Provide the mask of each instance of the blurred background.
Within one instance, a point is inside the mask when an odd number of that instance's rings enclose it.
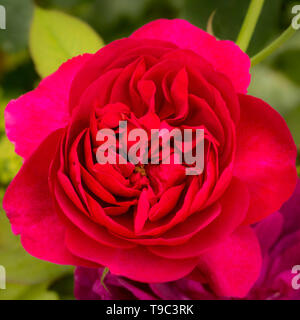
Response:
[[[215,36],[221,39],[236,40],[239,31],[250,1],[244,0],[105,0],[0,0],[0,5],[6,6],[7,14],[7,30],[0,30],[0,192],[1,204],[6,188],[22,164],[21,159],[15,155],[13,146],[7,139],[5,135],[3,112],[8,102],[33,89],[38,85],[40,78],[36,71],[29,52],[29,34],[35,5],[48,9],[56,9],[76,17],[88,23],[102,38],[106,44],[116,39],[130,35],[133,31],[149,21],[160,18],[183,18],[205,30],[210,16],[214,11],[213,28]],[[0,299],[73,299],[73,268],[58,266],[40,261],[32,257],[23,250],[17,237],[13,235],[1,205],[0,224],[0,264],[6,267],[6,290],[0,289]],[[251,69],[252,79],[249,93],[265,100],[281,113],[287,121],[298,146],[300,146],[300,32],[297,32],[283,47],[266,60]],[[292,18],[291,8],[300,2],[287,0],[266,0],[261,16],[247,53],[252,56],[262,49],[288,27]]]

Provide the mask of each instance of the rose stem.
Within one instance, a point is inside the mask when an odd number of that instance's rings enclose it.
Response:
[[[247,50],[253,34],[264,3],[264,0],[251,0],[250,4],[243,23],[239,34],[236,43],[245,53]]]
[[[291,38],[292,36],[296,31],[291,24],[291,26],[284,31],[280,36],[269,45],[261,51],[251,58],[251,67],[259,63],[274,52],[276,50],[285,42]]]

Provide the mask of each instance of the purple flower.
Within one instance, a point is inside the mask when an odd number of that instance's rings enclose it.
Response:
[[[269,299],[288,300],[300,300],[300,289],[297,290],[292,287],[292,280],[296,275],[291,272],[293,267],[300,264],[300,182],[299,180],[296,189],[292,197],[285,203],[281,209],[259,223],[255,225],[255,230],[260,242],[263,258],[263,263],[261,272],[259,278],[248,294],[245,299],[265,300]],[[196,299],[200,300],[215,299],[222,299],[222,297],[217,297],[201,277],[196,281],[195,276],[191,275],[178,281],[156,284],[147,284],[134,281],[108,273],[104,279],[105,287],[101,284],[101,277],[104,269],[93,269],[78,267],[75,273],[75,295],[77,299],[84,300],[111,300],[109,299],[121,300],[125,299],[144,300],[160,299],[165,300],[181,300]]]

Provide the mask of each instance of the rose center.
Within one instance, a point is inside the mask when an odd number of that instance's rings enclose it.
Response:
[[[146,176],[147,175],[146,172],[145,167],[142,163],[141,165],[136,165],[135,167],[135,171],[136,173],[140,173],[142,176]]]

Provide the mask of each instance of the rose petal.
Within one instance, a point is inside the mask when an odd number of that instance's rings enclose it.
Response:
[[[190,273],[197,263],[197,259],[171,260],[162,258],[152,254],[145,247],[138,247],[127,250],[116,249],[100,245],[96,242],[89,238],[83,233],[77,229],[73,228],[68,230],[66,239],[67,245],[71,252],[77,256],[86,260],[94,262],[108,267],[113,274],[124,276],[130,279],[143,282],[151,283],[155,283],[173,281],[181,278]]]
[[[282,214],[280,212],[276,212],[266,218],[255,226],[255,231],[258,238],[261,244],[261,248],[263,255],[268,253],[268,251],[274,244],[278,239],[282,231],[282,227],[284,222],[284,218]]]
[[[292,234],[291,233],[300,229],[300,181],[298,178],[297,185],[295,191],[290,199],[284,204],[280,210],[280,211],[284,216],[283,236],[284,235]]]
[[[61,137],[62,130],[58,130],[50,135],[32,155],[25,163],[18,174],[9,186],[6,192],[3,202],[3,207],[7,214],[15,234],[21,234],[21,240],[24,247],[31,255],[41,259],[60,264],[70,264],[88,266],[94,266],[88,262],[85,263],[71,254],[64,245],[65,231],[65,227],[60,220],[53,207],[48,185],[48,172],[50,163]]]
[[[202,255],[200,257],[199,264],[198,266],[208,279],[211,286],[217,295],[224,297],[244,297],[248,292],[256,280],[258,278],[261,266],[261,256],[259,243],[253,230],[248,227],[240,227],[226,240],[219,245],[211,249]]]
[[[273,109],[267,104],[261,100],[250,96],[240,95],[241,113],[241,120],[237,131],[238,139],[237,151],[234,169],[234,175],[246,183],[250,193],[250,207],[244,224],[250,224],[259,221],[270,214],[280,209],[283,203],[289,199],[295,188],[297,180],[296,163],[297,150],[290,132],[283,118]]]
[[[240,49],[233,41],[219,41],[209,34],[197,27],[184,20],[176,19],[173,20],[161,19],[149,23],[139,29],[132,34],[130,38],[139,39],[155,39],[167,41],[176,44],[179,48],[192,50],[207,60],[214,66],[216,70],[225,74],[232,82],[237,92],[246,93],[250,80],[250,76],[249,72],[250,66],[250,60],[248,56],[240,50]]]
[[[220,202],[222,209],[221,213],[205,228],[204,228],[187,242],[183,244],[174,247],[158,246],[152,246],[147,249],[160,256],[171,259],[184,259],[197,256],[207,250],[211,247],[221,242],[229,236],[241,223],[244,219],[249,205],[249,195],[246,187],[240,181],[233,179],[229,187],[220,200]],[[201,215],[202,211],[195,213]]]
[[[36,89],[20,97],[19,99],[11,101],[6,108],[5,115],[6,132],[9,139],[15,144],[16,152],[22,157],[27,158],[51,132],[66,126],[69,120],[68,103],[70,85],[75,75],[85,62],[90,58],[90,54],[76,57],[63,64],[55,73],[44,79]]]

